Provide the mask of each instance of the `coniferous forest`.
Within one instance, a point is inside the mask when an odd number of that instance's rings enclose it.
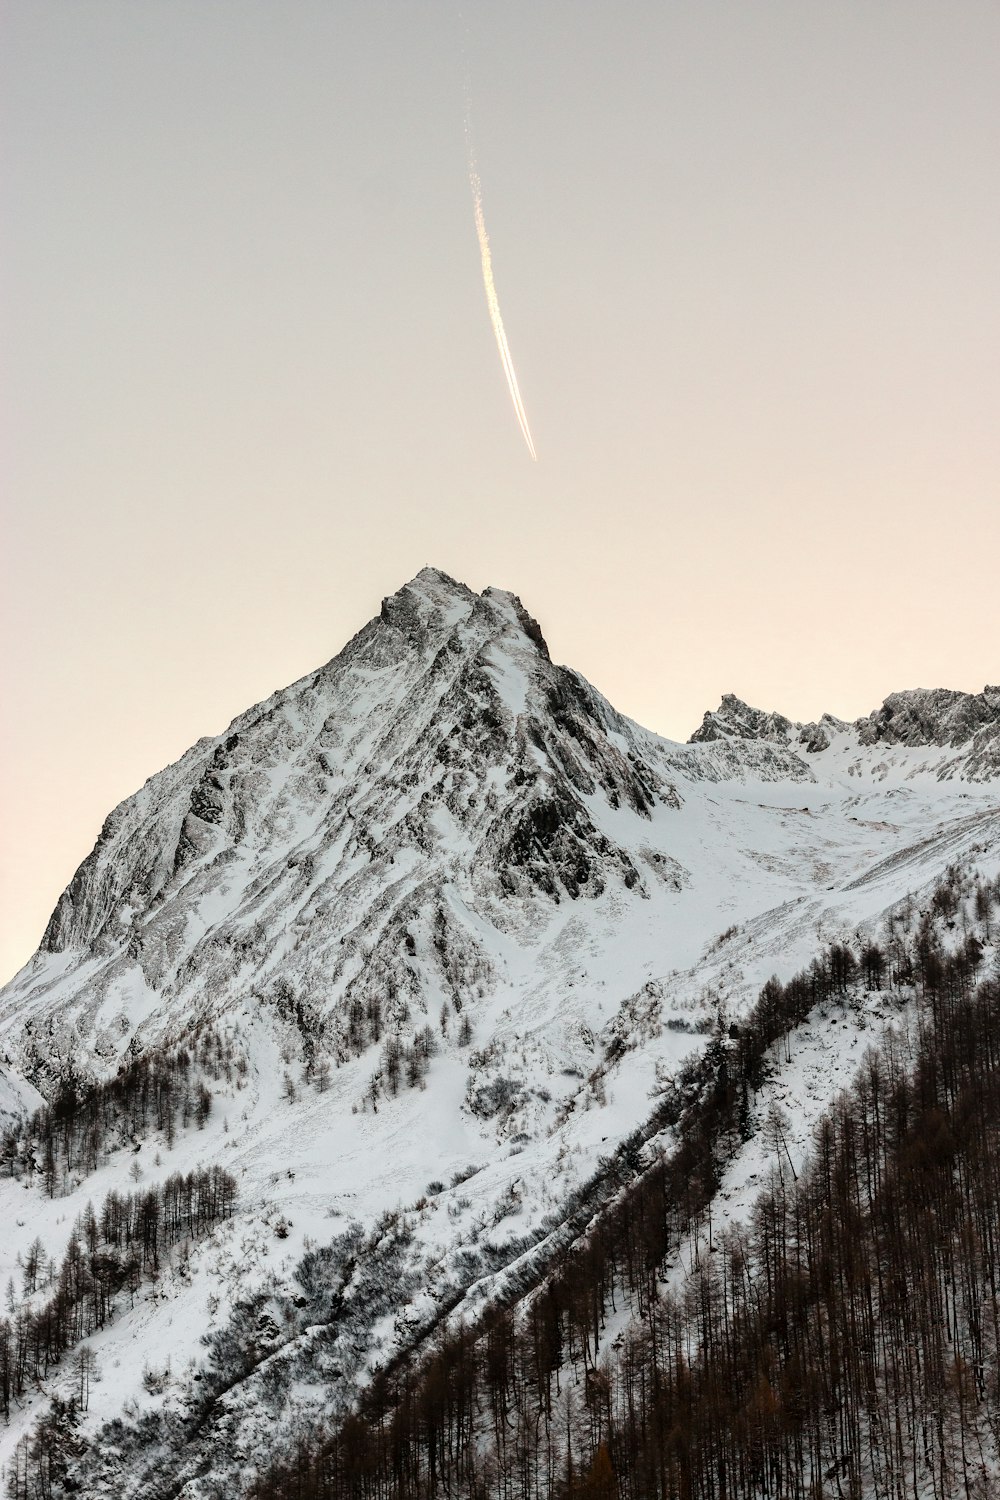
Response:
[[[236,1194],[236,1180],[227,1171],[215,1166],[186,1173],[173,1173],[157,1186],[132,1193],[109,1192],[97,1210],[90,1204],[74,1225],[65,1254],[59,1264],[47,1258],[42,1243],[36,1239],[23,1263],[23,1301],[9,1317],[0,1319],[0,1416],[9,1417],[11,1401],[23,1395],[29,1382],[42,1382],[68,1350],[113,1318],[117,1298],[124,1293],[132,1299],[145,1277],[158,1274],[164,1252],[184,1239],[204,1236],[219,1220],[231,1216]],[[51,1295],[39,1305],[26,1300],[47,1289]]]
[[[97,1363],[86,1339],[112,1322],[119,1307],[132,1305],[143,1283],[160,1276],[164,1259],[174,1247],[207,1234],[221,1220],[232,1216],[237,1184],[232,1174],[215,1165],[170,1175],[146,1189],[108,1192],[96,1207],[91,1202],[75,1220],[63,1256],[58,1262],[37,1237],[21,1261],[21,1284],[7,1287],[7,1316],[0,1318],[0,1414],[6,1422],[29,1391],[44,1391],[48,1379],[72,1362],[74,1396],[55,1396],[31,1436],[20,1442],[7,1491],[18,1500],[62,1494],[67,1464],[78,1448],[76,1429]],[[100,1082],[66,1075],[52,1101],[7,1129],[0,1142],[4,1172],[54,1197],[96,1169],[115,1149],[134,1149],[151,1131],[159,1131],[168,1150],[179,1128],[203,1127],[212,1107],[205,1076],[219,1077],[233,1062],[219,1036],[210,1029],[193,1036],[191,1046],[150,1053],[124,1064],[116,1076]]]
[[[97,1081],[79,1076],[70,1068],[61,1077],[51,1100],[27,1117],[8,1126],[0,1136],[0,1169],[31,1184],[39,1179],[48,1197],[56,1196],[101,1166],[115,1149],[135,1146],[153,1132],[158,1132],[169,1150],[179,1130],[193,1124],[202,1129],[211,1112],[212,1094],[205,1079],[229,1081],[245,1067],[245,1061],[213,1027],[197,1027],[188,1045],[151,1050],[124,1063],[113,1077]]]
[[[988,884],[962,891],[962,876],[952,871],[910,944],[835,946],[786,985],[771,980],[745,1024],[715,1038],[706,1057],[680,1077],[663,1109],[679,1118],[679,1148],[641,1172],[529,1298],[494,1307],[479,1325],[442,1334],[429,1356],[382,1373],[336,1433],[310,1436],[253,1489],[255,1500],[412,1500],[433,1496],[626,1500],[854,1500],[941,1500],[997,1494],[1000,1473],[1000,981],[984,972],[984,945],[954,921],[964,896],[987,925],[999,892]],[[853,1085],[821,1119],[804,1169],[778,1165],[748,1224],[712,1234],[710,1207],[731,1153],[757,1128],[753,1105],[775,1047],[818,1006],[846,1002],[862,987],[914,996],[911,1034],[868,1054]],[[664,1273],[684,1244],[697,1246],[688,1275],[672,1281]]]

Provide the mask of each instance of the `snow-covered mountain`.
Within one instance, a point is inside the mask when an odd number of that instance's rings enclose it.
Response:
[[[212,1111],[176,1134],[136,1135],[90,1170],[76,1166],[50,1198],[36,1180],[0,1179],[5,1224],[0,1277],[18,1280],[33,1240],[58,1261],[88,1200],[200,1166],[221,1165],[237,1179],[236,1213],[192,1245],[89,1340],[102,1374],[88,1395],[90,1429],[123,1412],[183,1410],[209,1335],[224,1330],[235,1302],[257,1289],[291,1294],[303,1256],[336,1239],[379,1260],[401,1215],[410,1227],[367,1321],[318,1355],[314,1326],[276,1331],[268,1348],[290,1377],[276,1399],[273,1374],[255,1366],[226,1397],[198,1442],[226,1423],[227,1449],[245,1475],[303,1413],[342,1410],[368,1372],[448,1312],[471,1317],[506,1276],[571,1233],[573,1196],[650,1116],[657,1094],[723,1015],[738,1017],[770,974],[788,977],[828,941],[874,931],[910,895],[928,891],[952,863],[1000,870],[1000,690],[896,692],[866,719],[799,725],[726,696],[685,745],[664,740],[622,716],[575,671],[552,664],[540,628],[514,595],[489,588],[480,596],[434,569],[424,569],[331,662],[204,739],[115,810],[54,911],[37,954],[0,995],[0,1111],[32,1110],[71,1080],[113,1079],[126,1064],[210,1037],[224,1063],[204,1073]],[[846,1079],[859,1037],[844,1026],[795,1077],[802,1097],[788,1100],[801,1149],[817,1107]],[[6,1460],[45,1400],[37,1394],[0,1435]],[[179,1493],[199,1494],[206,1452],[194,1445]],[[125,1476],[126,1493],[147,1493],[138,1469]],[[343,1296],[371,1296],[352,1270]],[[75,1377],[54,1369],[48,1393]]]

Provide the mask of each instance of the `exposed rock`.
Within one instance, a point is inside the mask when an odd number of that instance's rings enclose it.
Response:
[[[690,743],[707,743],[724,738],[773,741],[784,746],[790,744],[795,726],[784,716],[775,712],[766,712],[751,707],[731,693],[724,694],[719,709],[714,712],[707,712],[699,729],[691,736]]]

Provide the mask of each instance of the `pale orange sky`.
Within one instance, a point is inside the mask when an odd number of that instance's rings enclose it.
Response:
[[[1000,9],[995,4],[781,0],[611,4],[411,4],[349,0],[144,0],[1,0],[0,11],[5,622],[1,978],[31,955],[54,903],[113,805],[202,735],[335,653],[393,590],[429,562],[470,583],[513,588],[540,619],[555,658],[576,666],[629,715],[685,739],[725,690],[797,718],[865,713],[899,687],[1000,681],[996,573],[1000,463]],[[465,159],[463,85],[468,72],[498,295],[539,460],[532,465],[517,428],[487,317]]]

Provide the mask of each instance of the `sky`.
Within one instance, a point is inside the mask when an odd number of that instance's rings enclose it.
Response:
[[[554,658],[578,668],[624,712],[668,736],[685,740],[724,691],[798,719],[865,714],[896,688],[1000,682],[996,561],[1000,554],[1000,9],[993,0],[755,0],[506,0],[211,0],[0,0],[0,480],[3,509],[0,980],[29,958],[57,899],[113,806],[204,734],[331,657],[423,565],[517,592],[542,624]],[[516,421],[487,314],[466,155],[467,91],[500,306],[539,460],[532,463]]]

